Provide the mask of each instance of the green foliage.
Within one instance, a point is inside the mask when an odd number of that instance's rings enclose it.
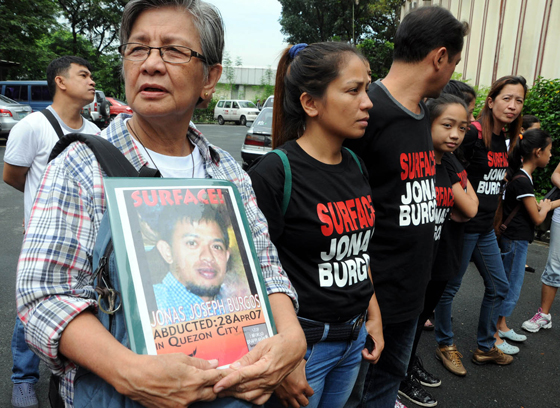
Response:
[[[213,115],[215,107],[218,101],[217,97],[212,99],[206,109],[195,109],[192,119],[193,123],[214,123]]]
[[[0,13],[2,20],[0,27],[0,59],[18,62],[19,66],[2,70],[2,79],[30,79],[34,80],[46,78],[46,69],[51,60],[64,55],[76,55],[84,58],[91,63],[97,88],[103,90],[107,95],[124,98],[124,92],[120,73],[121,61],[116,49],[119,22],[126,0],[0,0]]]
[[[263,105],[268,97],[274,94],[274,81],[273,72],[270,65],[261,79],[261,92],[257,93],[253,100],[254,103],[257,104],[257,100],[260,99]]]
[[[370,64],[372,82],[385,77],[389,71],[392,61],[392,55],[394,44],[389,41],[382,41],[375,39],[364,39],[357,47],[368,60]]]
[[[229,84],[230,95],[231,97],[231,92],[233,91],[235,83],[235,71],[233,67],[233,63],[231,58],[228,52],[224,52],[223,63],[223,73],[225,77],[228,84]]]
[[[552,153],[552,157],[548,166],[544,169],[534,173],[534,181],[536,193],[545,194],[552,186],[550,179],[553,172],[560,161],[560,79],[556,79],[550,80],[539,77],[529,92],[524,104],[523,113],[537,116],[541,122],[541,128],[545,130],[551,135],[553,142]]]
[[[36,46],[36,40],[57,29],[58,25],[56,15],[59,9],[56,0],[0,0],[0,14],[1,18],[0,29],[0,59],[19,63],[19,65],[7,68],[2,68],[2,79],[40,79],[45,78],[45,71],[41,70],[37,63],[42,57],[42,50]]]
[[[405,4],[403,0],[361,0],[357,6],[353,0],[279,0],[282,5],[282,12],[280,23],[287,42],[294,44],[302,42],[309,43],[325,41],[339,41],[352,42],[354,37],[358,45],[370,63],[373,80],[386,76],[391,65],[394,39],[400,16],[401,6]]]

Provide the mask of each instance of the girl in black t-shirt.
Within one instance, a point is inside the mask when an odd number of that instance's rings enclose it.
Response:
[[[449,271],[453,267],[449,263],[449,253],[455,248],[449,247],[446,237],[451,211],[455,214],[455,218],[467,219],[476,215],[478,200],[467,180],[460,179],[457,174],[456,167],[452,165],[452,153],[463,141],[468,125],[468,108],[463,100],[455,95],[443,94],[439,98],[428,101],[432,136],[436,165],[436,182],[435,186],[437,206],[435,219],[434,246],[434,263],[430,280],[427,286],[424,298],[424,308],[418,320],[411,357],[406,378],[399,387],[399,394],[423,406],[435,406],[437,402],[420,384],[430,387],[437,387],[442,383],[438,378],[426,371],[416,353],[417,346],[420,339],[425,321],[435,308],[445,288],[448,279]]]
[[[501,193],[501,188],[508,164],[508,153],[506,148],[504,128],[507,125],[510,136],[510,153],[517,143],[521,122],[520,116],[527,90],[524,77],[505,76],[499,79],[492,85],[484,106],[478,118],[478,123],[468,131],[462,146],[464,157],[468,162],[468,177],[474,188],[479,199],[478,215],[466,223],[460,273],[449,281],[436,310],[436,339],[439,345],[439,350],[452,349],[453,353],[442,354],[441,359],[446,366],[462,366],[459,353],[455,347],[451,321],[452,300],[460,287],[463,276],[472,258],[484,281],[485,289],[480,312],[477,337],[478,348],[474,353],[472,361],[477,364],[495,363],[500,365],[511,364],[512,357],[504,354],[500,349],[496,348],[494,336],[501,306],[509,288],[493,226],[494,219]],[[464,375],[467,371],[462,368],[460,375]]]
[[[298,44],[285,51],[278,65],[273,111],[273,146],[282,152],[268,154],[255,163],[249,170],[258,203],[268,221],[271,240],[277,248],[282,265],[296,289],[300,306],[298,316],[307,340],[307,352],[303,361],[282,383],[266,406],[342,407],[350,395],[358,374],[362,358],[372,362],[377,361],[384,346],[380,313],[369,271],[368,246],[373,233],[375,217],[366,167],[360,159],[342,146],[343,140],[362,137],[367,126],[371,102],[367,94],[370,79],[363,58],[352,45],[329,42],[309,45]],[[368,334],[372,341],[370,350],[364,348]]]
[[[532,172],[538,168],[544,168],[549,162],[551,155],[552,139],[545,131],[538,129],[532,129],[519,136],[519,140],[513,151],[509,161],[513,176],[507,185],[503,207],[503,214],[502,221],[508,226],[502,233],[500,244],[504,267],[509,283],[509,291],[502,305],[497,325],[496,346],[509,354],[515,354],[519,352],[519,347],[507,344],[504,339],[521,342],[526,340],[526,336],[518,334],[506,325],[506,317],[510,316],[514,309],[518,300],[523,282],[528,246],[533,239],[535,225],[542,223],[545,219],[548,211],[560,205],[560,200],[552,202],[547,199],[537,204],[534,194]]]

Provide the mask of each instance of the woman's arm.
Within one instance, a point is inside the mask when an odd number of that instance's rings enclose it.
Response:
[[[477,215],[479,200],[469,180],[467,178],[467,191],[464,190],[459,181],[452,186],[454,196],[453,217],[454,220],[460,222],[465,222]]]

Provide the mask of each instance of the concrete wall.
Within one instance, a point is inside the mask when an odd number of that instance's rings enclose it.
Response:
[[[538,76],[551,79],[560,78],[560,0],[429,0],[425,1],[407,0],[402,9],[401,18],[413,8],[432,5],[438,5],[447,9],[460,20],[468,22],[471,30],[465,42],[462,59],[456,70],[465,79],[469,79],[471,84],[476,85],[490,86],[492,82],[504,75],[523,75],[531,86]]]

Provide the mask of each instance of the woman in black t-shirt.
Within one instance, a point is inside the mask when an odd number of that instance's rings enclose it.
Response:
[[[466,224],[460,274],[449,281],[436,310],[436,338],[440,349],[453,348],[453,355],[442,354],[443,365],[455,365],[460,364],[459,354],[454,345],[451,318],[452,301],[459,288],[471,257],[484,280],[485,290],[480,312],[477,337],[478,348],[474,353],[472,361],[477,364],[495,363],[500,365],[511,364],[512,358],[496,348],[494,335],[501,306],[509,288],[493,226],[494,219],[508,162],[508,155],[503,127],[507,126],[510,137],[510,153],[516,145],[521,124],[521,113],[527,89],[524,77],[505,76],[496,81],[492,86],[480,115],[467,134],[462,146],[464,157],[468,164],[467,170],[469,179],[479,198],[478,214]],[[467,372],[463,369],[462,376]]]
[[[364,163],[341,145],[345,139],[362,137],[368,122],[368,111],[372,105],[367,93],[370,81],[364,61],[352,45],[330,42],[309,45],[299,44],[286,50],[280,60],[277,73],[273,111],[273,146],[282,150],[279,154],[271,153],[260,159],[249,170],[259,206],[267,218],[271,239],[278,249],[280,260],[297,292],[300,305],[298,316],[308,343],[306,356],[298,368],[285,379],[266,406],[299,405],[314,407],[342,407],[350,395],[363,358],[376,363],[384,346],[380,314],[369,270],[368,244],[373,233],[375,214],[371,201],[371,192]],[[368,332],[373,341],[374,351],[364,349]]]

